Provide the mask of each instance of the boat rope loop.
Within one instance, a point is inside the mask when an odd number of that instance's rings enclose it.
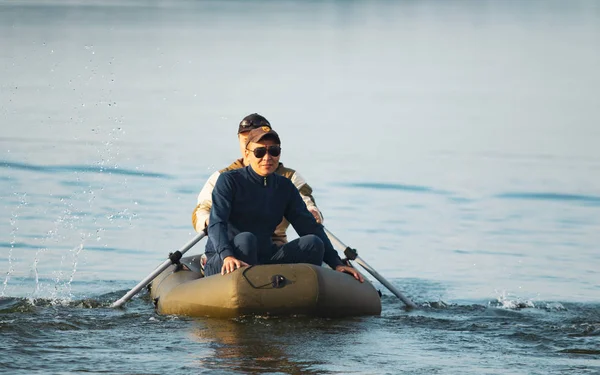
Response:
[[[257,289],[266,289],[270,287],[275,289],[282,288],[286,285],[286,278],[282,275],[277,274],[272,276],[270,282],[265,284],[256,286],[249,279],[245,273],[254,266],[249,266],[242,272],[242,276],[243,276],[252,288]]]

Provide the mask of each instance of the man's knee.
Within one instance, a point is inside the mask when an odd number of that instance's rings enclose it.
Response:
[[[235,236],[233,242],[236,251],[239,255],[238,256],[242,260],[250,264],[256,264],[257,262],[258,242],[257,237],[253,234],[249,232],[242,232]]]
[[[301,239],[300,239],[304,246],[311,247],[309,246],[320,248],[324,248],[324,245],[322,240],[317,236],[313,234],[309,234],[309,235],[302,236]]]
[[[251,247],[256,247],[257,245],[257,238],[253,233],[249,232],[243,232],[238,234],[234,237],[234,238],[233,242],[236,247],[242,247],[246,248]]]
[[[305,251],[312,253],[316,257],[322,259],[324,255],[324,244],[322,240],[316,235],[310,234],[311,235],[306,235],[301,238],[301,248]]]

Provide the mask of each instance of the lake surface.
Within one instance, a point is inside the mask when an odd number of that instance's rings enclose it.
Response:
[[[0,350],[0,372],[11,374],[115,373],[124,374],[250,373],[291,374],[522,374],[599,374],[600,370],[600,3],[594,1],[418,1],[0,1]],[[341,320],[249,317],[234,320],[192,319],[156,315],[149,297],[142,292],[120,310],[108,307],[194,235],[190,219],[198,193],[208,176],[238,157],[237,123],[252,111],[265,115],[282,138],[282,161],[306,178],[325,217],[324,225],[419,306],[411,312],[379,283],[373,282],[382,292],[382,316]],[[188,253],[203,252],[204,240]]]

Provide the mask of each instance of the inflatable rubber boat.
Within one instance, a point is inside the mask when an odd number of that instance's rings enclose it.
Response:
[[[309,264],[288,264],[260,265],[243,267],[229,274],[203,277],[200,270],[178,264],[168,267],[155,278],[148,287],[158,313],[168,315],[180,315],[194,317],[208,317],[231,318],[249,315],[273,316],[294,315],[329,317],[339,317],[377,315],[381,314],[381,305],[380,294],[367,279],[361,283],[348,274]]]

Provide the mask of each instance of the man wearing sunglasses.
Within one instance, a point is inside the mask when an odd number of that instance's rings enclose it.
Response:
[[[216,172],[211,175],[203,187],[198,197],[197,205],[192,215],[192,222],[194,227],[197,232],[201,232],[207,227],[212,203],[212,193],[217,179],[221,173],[232,170],[242,168],[246,166],[244,158],[247,138],[250,131],[257,128],[265,126],[271,128],[269,121],[264,117],[256,113],[254,113],[245,117],[240,123],[238,129],[238,139],[242,158],[238,159],[226,168]],[[323,217],[315,202],[312,193],[312,189],[300,174],[294,170],[286,167],[280,161],[274,172],[290,179],[298,189],[308,209],[315,218],[318,223],[322,223]],[[282,245],[287,242],[287,237],[286,232],[290,222],[284,220],[278,225],[273,234],[273,241],[277,244]]]
[[[212,194],[213,202],[210,214],[208,229],[208,239],[205,250],[207,261],[204,270],[206,276],[230,273],[243,266],[260,264],[299,263],[309,263],[320,266],[324,262],[337,271],[349,273],[362,282],[363,278],[355,269],[344,265],[325,233],[322,225],[318,223],[308,210],[298,190],[290,180],[274,172],[278,168],[281,151],[279,135],[268,126],[263,126],[249,132],[246,144],[244,156],[248,166],[219,174]],[[278,245],[273,242],[271,236],[275,228],[285,218],[291,223],[300,237],[283,245]]]

